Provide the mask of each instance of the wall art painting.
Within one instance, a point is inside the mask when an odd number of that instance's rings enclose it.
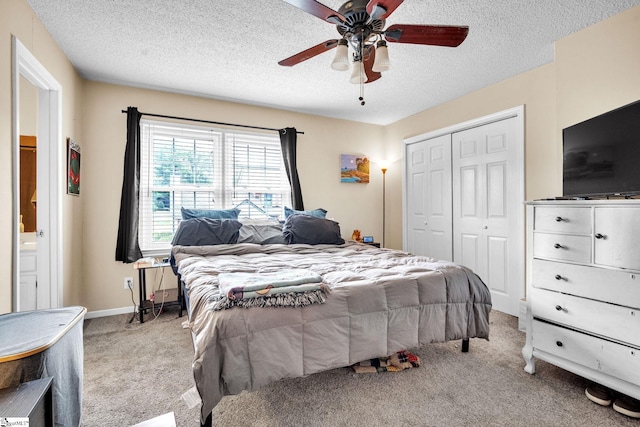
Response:
[[[80,160],[81,152],[79,144],[70,138],[67,138],[67,193],[73,195],[79,196],[80,192]]]
[[[368,157],[364,155],[341,154],[341,182],[348,183],[369,183],[370,167],[370,163]]]

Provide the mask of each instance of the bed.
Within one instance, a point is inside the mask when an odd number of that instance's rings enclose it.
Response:
[[[280,379],[305,376],[418,347],[428,343],[461,340],[468,346],[468,338],[489,338],[490,293],[481,279],[466,267],[452,263],[340,239],[338,224],[326,219],[310,220],[311,216],[295,215],[296,219],[267,227],[245,224],[232,220],[191,220],[182,222],[173,243],[171,259],[187,298],[187,310],[194,347],[193,371],[195,383],[201,399],[201,420],[204,425],[211,423],[211,412],[224,395],[250,391]],[[227,291],[227,280],[240,277],[285,278],[287,272],[315,278],[305,284],[306,298],[281,298],[281,294],[249,298],[252,304],[243,305]],[[322,234],[327,225],[331,229],[326,236]],[[318,233],[317,224],[325,227]]]

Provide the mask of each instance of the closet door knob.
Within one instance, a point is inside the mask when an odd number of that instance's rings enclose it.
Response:
[[[560,341],[556,341],[556,345],[559,347],[562,347],[563,345],[564,344]]]
[[[599,233],[598,232],[595,236],[596,239],[606,239],[606,236]]]
[[[564,219],[562,217],[558,216],[555,218],[556,223],[557,222],[562,222]]]
[[[555,245],[554,243],[554,248],[559,249],[564,248],[561,244],[557,243]]]

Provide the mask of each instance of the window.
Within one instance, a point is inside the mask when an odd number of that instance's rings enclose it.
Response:
[[[202,127],[141,120],[141,170],[139,236],[140,249],[146,254],[167,252],[174,233],[181,219],[181,208],[200,209],[241,209],[240,217],[259,218],[278,217],[282,215],[284,206],[291,206],[291,191],[285,169],[278,135],[232,131]]]

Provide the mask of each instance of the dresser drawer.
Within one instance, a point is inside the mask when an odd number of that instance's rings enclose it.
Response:
[[[582,236],[545,233],[535,232],[533,238],[533,256],[536,258],[551,259],[584,263],[591,263],[591,244],[592,240],[590,236]]]
[[[549,324],[534,320],[532,327],[534,352],[540,350],[545,352],[634,384],[640,384],[640,350]]]
[[[591,234],[592,230],[591,213],[591,208],[585,207],[578,208],[576,207],[536,207],[534,217],[534,230],[539,231],[554,232],[574,234]]]
[[[532,285],[537,288],[546,289],[588,298],[636,308],[640,308],[640,274],[636,274],[622,271],[537,259],[533,259],[532,264]]]
[[[609,337],[614,340],[621,341],[640,347],[640,310],[625,307],[560,293],[535,288],[531,288],[531,303],[533,317],[547,320],[556,323],[589,332],[593,334]]]

